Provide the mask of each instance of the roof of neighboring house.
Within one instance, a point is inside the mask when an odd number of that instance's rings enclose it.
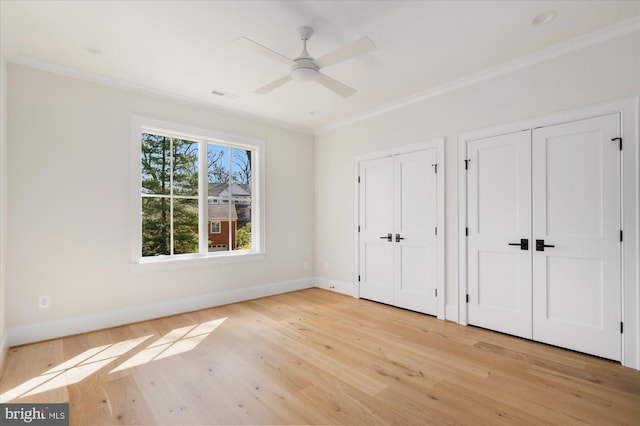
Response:
[[[208,221],[227,221],[231,220],[236,222],[238,218],[236,209],[234,204],[208,204]]]
[[[208,183],[208,196],[221,196],[228,197],[229,191],[229,185],[231,188],[231,196],[238,197],[242,197],[251,196],[251,187],[249,184],[227,183]]]

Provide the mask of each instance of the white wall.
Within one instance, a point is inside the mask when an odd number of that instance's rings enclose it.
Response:
[[[7,280],[9,341],[11,345],[253,297],[314,285],[312,268],[304,272],[303,262],[313,263],[314,200],[313,137],[237,116],[145,94],[122,90],[14,64],[8,64],[8,155],[9,161],[8,228]],[[130,188],[134,183],[130,171],[131,115],[147,117],[266,141],[266,261],[146,272],[130,269],[131,225]],[[52,296],[52,308],[43,310],[36,307],[39,295]]]
[[[1,371],[6,349],[7,326],[6,303],[6,261],[7,253],[6,248],[7,226],[6,228],[7,204],[7,129],[6,87],[7,64],[1,49],[0,50],[0,371]]]
[[[457,154],[457,137],[462,132],[628,96],[640,93],[640,34],[634,32],[586,47],[514,70],[404,107],[355,122],[349,125],[324,132],[316,137],[315,155],[316,169],[316,260],[317,274],[322,281],[343,283],[345,287],[354,281],[353,236],[353,160],[355,156],[368,152],[441,136],[446,136],[445,212],[446,224],[446,303],[454,308],[457,303],[458,270],[457,217],[457,168],[462,163]]]

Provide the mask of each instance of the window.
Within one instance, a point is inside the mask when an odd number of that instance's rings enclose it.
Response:
[[[220,221],[212,221],[211,224],[211,228],[210,233],[214,234],[218,234],[221,233],[220,228]]]
[[[244,257],[263,253],[264,238],[263,161],[264,142],[260,141],[136,117],[134,117],[132,134],[134,147],[134,175],[136,198],[136,239],[133,250],[134,263],[151,263],[169,260],[204,258]]]

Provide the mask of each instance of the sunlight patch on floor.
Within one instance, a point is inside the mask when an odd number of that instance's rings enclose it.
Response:
[[[143,365],[152,361],[166,358],[193,350],[196,346],[225,321],[226,317],[192,326],[182,327],[173,330],[144,349],[117,367],[113,369],[110,373],[121,371],[126,369]]]
[[[72,358],[67,360],[7,391],[0,395],[0,402],[7,402],[17,399],[30,396],[75,384],[98,372],[110,364],[121,359],[154,335],[148,335],[107,345],[98,346],[91,348]],[[221,325],[227,318],[218,319],[193,325],[177,328],[164,335],[111,370],[109,373],[114,373],[193,350],[207,337]]]
[[[91,348],[72,358],[56,366],[0,395],[0,401],[4,402],[19,398],[33,395],[76,383],[95,373],[109,363],[130,351],[153,336],[149,335],[137,338],[106,345]]]

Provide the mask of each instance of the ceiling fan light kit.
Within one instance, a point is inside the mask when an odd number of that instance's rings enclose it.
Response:
[[[307,42],[314,33],[313,29],[307,26],[303,26],[296,29],[303,43],[303,49],[296,59],[290,59],[283,55],[244,37],[234,40],[235,44],[248,50],[291,65],[291,70],[290,74],[280,78],[254,91],[259,94],[266,94],[293,79],[304,82],[310,82],[315,81],[339,95],[345,97],[351,96],[356,90],[320,72],[321,68],[344,61],[376,49],[375,45],[367,36],[346,45],[316,60],[307,53]]]

